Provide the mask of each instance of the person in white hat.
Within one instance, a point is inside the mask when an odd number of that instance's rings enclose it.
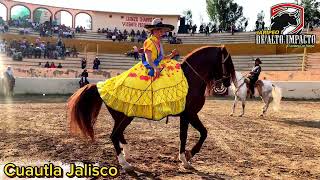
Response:
[[[104,82],[99,82],[97,86],[100,96],[104,101],[105,104],[113,109],[121,112],[130,117],[140,117],[155,120],[159,120],[169,115],[176,115],[180,113],[185,109],[186,97],[188,90],[188,84],[180,65],[180,63],[172,59],[178,52],[174,50],[168,55],[164,55],[161,39],[165,33],[173,30],[174,26],[167,24],[163,24],[159,18],[155,18],[150,25],[146,25],[145,28],[151,33],[150,37],[146,39],[143,45],[142,61],[138,63],[132,68],[125,72]]]

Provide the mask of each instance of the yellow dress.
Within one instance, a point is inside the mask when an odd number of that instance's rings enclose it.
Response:
[[[130,117],[140,117],[155,120],[160,120],[169,115],[176,115],[180,113],[185,109],[186,97],[188,90],[188,86],[187,81],[182,70],[179,62],[171,59],[162,59],[158,65],[159,68],[163,68],[159,78],[155,79],[152,75],[150,77],[150,70],[145,65],[146,61],[138,63],[130,69],[115,77],[109,79],[103,82],[98,82],[97,85],[99,93],[105,104],[113,109],[121,112]],[[162,50],[159,50],[154,43],[157,39],[153,35],[144,42],[144,50],[150,50],[152,53],[152,60],[155,61],[162,54]]]

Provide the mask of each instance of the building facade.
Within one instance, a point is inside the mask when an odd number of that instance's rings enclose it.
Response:
[[[179,15],[169,15],[147,14],[138,14],[115,12],[110,12],[98,11],[75,9],[42,5],[38,4],[26,3],[16,1],[8,0],[0,0],[0,16],[4,16],[3,19],[7,21],[11,19],[14,14],[11,10],[18,8],[16,7],[24,8],[26,12],[30,12],[27,17],[33,21],[38,21],[42,22],[46,19],[49,19],[53,21],[58,22],[58,24],[62,24],[64,17],[70,16],[66,18],[72,22],[66,23],[73,28],[77,26],[81,25],[79,17],[88,17],[87,23],[90,25],[82,25],[89,28],[88,30],[96,31],[100,28],[107,28],[112,29],[116,28],[120,30],[143,30],[144,24],[150,24],[154,18],[161,18],[165,24],[166,23],[171,24],[175,26],[175,32],[177,32],[178,28]],[[46,17],[38,17],[40,10]],[[64,16],[61,16],[63,12]]]

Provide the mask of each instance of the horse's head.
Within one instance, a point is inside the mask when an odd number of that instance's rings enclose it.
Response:
[[[221,47],[219,51],[217,61],[213,70],[213,81],[214,81],[216,86],[220,86],[221,84],[221,82],[224,86],[225,87],[229,87],[231,84],[231,80],[234,80],[235,78],[235,73],[234,66],[232,61],[231,56],[228,52],[225,47]]]
[[[186,75],[190,80],[191,83],[195,81],[194,76],[199,77],[195,80],[200,80],[204,81],[207,85],[207,90],[211,89],[215,86],[216,87],[224,85],[224,87],[229,87],[231,84],[231,80],[235,80],[235,72],[233,63],[230,55],[227,51],[225,47],[220,47],[206,46],[195,50],[191,53],[185,57],[184,64],[183,62],[182,67]]]

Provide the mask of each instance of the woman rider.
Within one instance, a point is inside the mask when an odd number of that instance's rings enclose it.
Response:
[[[154,120],[159,120],[169,115],[175,115],[181,113],[185,107],[186,96],[188,91],[188,84],[179,63],[171,58],[177,54],[177,50],[173,50],[171,54],[164,56],[163,48],[161,42],[161,38],[165,33],[173,30],[174,26],[167,24],[163,24],[159,18],[157,18],[152,21],[151,25],[146,25],[145,27],[151,34],[149,38],[145,40],[143,45],[144,53],[142,56],[142,61],[138,63],[130,69],[117,76],[97,84],[98,90],[101,97],[106,105],[113,109],[121,112],[130,117],[141,117]]]

